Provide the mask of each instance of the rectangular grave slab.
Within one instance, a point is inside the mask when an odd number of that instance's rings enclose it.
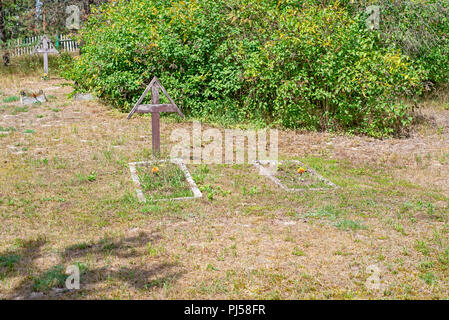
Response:
[[[26,93],[22,91],[20,97],[20,101],[22,104],[23,105],[29,105],[37,103],[43,103],[47,101],[45,94],[41,91],[37,94],[33,96],[32,96],[25,94]]]
[[[320,191],[338,188],[334,183],[320,175],[314,170],[298,160],[283,160],[279,161],[275,160],[257,160],[253,162],[254,166],[259,169],[259,174],[268,178],[278,186],[284,190],[288,192]],[[276,171],[279,164],[286,164],[289,163],[293,163],[302,168],[307,169],[307,172],[311,175],[318,181],[326,185],[326,187],[318,188],[314,187],[310,188],[305,187],[299,188],[291,188],[285,185],[280,179],[275,176]],[[269,168],[265,167],[269,165]]]
[[[148,202],[142,190],[142,186],[137,172],[137,167],[141,166],[145,166],[149,167],[158,163],[164,163],[169,162],[174,164],[178,166],[184,174],[191,191],[192,191],[193,195],[192,197],[185,197],[157,199],[153,201],[168,201],[172,200],[176,201],[185,200],[189,200],[203,197],[202,194],[184,163],[181,159],[168,159],[166,160],[154,160],[143,162],[139,162],[129,163],[130,173],[131,171],[131,177],[136,187],[136,191],[138,199],[140,202],[144,203]]]

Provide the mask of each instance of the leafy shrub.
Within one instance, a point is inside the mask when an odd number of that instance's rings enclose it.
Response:
[[[277,116],[273,120],[287,127],[299,127],[353,130],[374,135],[391,133],[409,121],[407,114],[408,106],[398,103],[394,97],[404,93],[411,92],[419,82],[419,73],[411,66],[406,57],[396,50],[383,49],[378,46],[376,35],[365,31],[365,17],[359,16],[354,19],[337,5],[323,8],[316,6],[299,9],[288,9],[275,16],[272,23],[276,23],[276,28],[266,32],[272,36],[260,49],[252,55],[247,63],[246,74],[253,83],[249,89],[249,105],[258,105],[260,111],[266,108],[266,113]]]
[[[84,43],[82,56],[76,58],[73,64],[66,61],[64,75],[80,84],[79,90],[90,90],[124,111],[129,111],[153,76],[158,76],[170,94],[186,114],[198,118],[225,123],[245,122],[280,125],[291,128],[342,130],[379,136],[395,133],[410,122],[409,106],[399,102],[399,96],[418,91],[421,74],[399,50],[384,47],[378,33],[366,31],[364,14],[352,15],[348,7],[332,1],[322,1],[321,5],[311,0],[258,0],[200,0],[180,1],[158,0],[118,0],[100,8],[90,17],[87,28],[79,34]]]
[[[355,11],[363,12],[368,5],[378,5],[380,8],[380,27],[378,34],[384,46],[389,46],[397,48],[412,59],[414,65],[423,71],[423,81],[433,82],[433,84],[446,83],[449,79],[449,0],[416,0],[412,1],[408,0],[366,0],[350,1],[344,0],[348,2],[348,7],[352,7]]]

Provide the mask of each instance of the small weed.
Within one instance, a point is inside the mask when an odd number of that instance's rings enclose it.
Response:
[[[146,250],[149,256],[158,256],[159,254],[159,250],[157,248],[153,247],[151,242],[148,242],[146,246]]]
[[[218,269],[211,264],[208,264],[207,266],[207,270],[210,271],[219,271],[219,269]]]
[[[366,226],[364,226],[358,221],[357,221],[345,219],[339,221],[334,225],[338,228],[342,230],[353,230],[353,231],[361,229],[366,229]]]
[[[433,216],[435,213],[435,208],[433,204],[429,203],[426,206],[427,211],[426,209],[426,211],[429,216]]]
[[[298,256],[306,256],[305,252],[301,250],[297,247],[295,247],[292,252],[293,255]]]
[[[430,252],[430,250],[428,246],[425,242],[426,241],[418,240],[417,239],[415,246],[416,250],[426,256],[428,256]]]
[[[213,200],[215,195],[218,195],[225,196],[230,193],[229,191],[225,191],[221,189],[222,188],[218,186],[214,187],[212,185],[206,184],[208,185],[199,186],[200,191],[204,193],[206,193],[208,199],[211,201]]]
[[[97,173],[95,171],[91,171],[88,175],[79,173],[76,175],[79,181],[82,182],[95,182],[93,181],[97,180]]]
[[[96,181],[97,177],[97,173],[95,171],[91,171],[87,177],[86,176],[87,180],[87,181],[92,182]]]
[[[245,195],[255,195],[259,193],[259,191],[257,187],[258,186],[254,186],[248,190],[245,185],[244,187],[243,185],[242,190],[242,194]]]
[[[402,224],[398,223],[395,223],[397,224],[393,224],[395,225],[393,226],[395,230],[396,231],[404,235],[407,235],[407,233],[406,233],[404,228]]]
[[[432,272],[428,272],[420,276],[420,278],[424,280],[426,284],[431,285],[433,285],[437,283],[437,278]]]
[[[196,168],[192,175],[193,178],[196,183],[201,184],[203,184],[207,176],[210,171],[207,165],[206,163],[206,165],[202,165],[198,168]]]

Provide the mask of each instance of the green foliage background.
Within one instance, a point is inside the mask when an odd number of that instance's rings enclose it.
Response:
[[[153,76],[157,76],[186,115],[223,124],[247,123],[319,130],[340,130],[377,136],[382,136],[400,133],[411,121],[410,106],[402,102],[402,97],[420,93],[423,81],[443,82],[447,80],[448,69],[437,65],[444,63],[448,66],[447,41],[439,41],[448,29],[449,23],[443,16],[433,24],[433,42],[408,48],[410,35],[397,29],[388,29],[386,23],[380,31],[368,31],[365,24],[366,15],[361,4],[355,5],[353,1],[271,0],[115,0],[95,11],[80,36],[85,43],[82,56],[66,62],[63,74],[78,82],[80,90],[89,90],[123,111],[129,111]],[[415,12],[411,9],[409,18],[400,20],[406,25],[416,24],[411,15]],[[388,21],[393,21],[399,7],[392,6]]]

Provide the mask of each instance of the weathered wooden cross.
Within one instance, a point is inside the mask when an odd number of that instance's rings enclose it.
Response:
[[[53,44],[45,35],[43,37],[38,43],[35,47],[32,53],[33,54],[39,53],[43,53],[44,67],[44,74],[48,74],[48,54],[51,53],[59,54],[58,49],[57,51]]]
[[[154,156],[160,156],[160,112],[174,112],[178,113],[182,117],[184,117],[183,113],[180,110],[164,88],[159,81],[157,77],[154,77],[141,96],[127,117],[127,119],[130,119],[134,113],[151,113],[152,121],[152,151]],[[159,95],[159,90],[161,90],[166,97],[170,103],[168,104],[160,104]],[[144,99],[147,95],[151,88],[151,104],[141,104]]]

